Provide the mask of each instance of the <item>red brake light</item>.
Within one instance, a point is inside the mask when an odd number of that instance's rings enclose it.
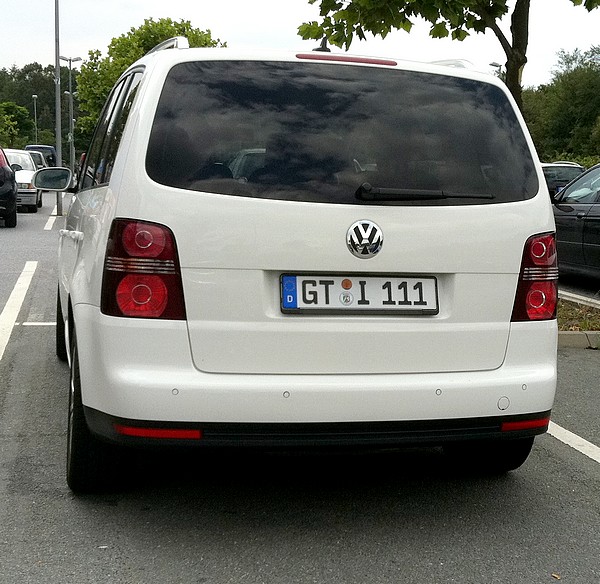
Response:
[[[297,59],[327,61],[353,63],[392,66],[397,66],[397,62],[390,59],[386,59],[367,57],[362,57],[345,55],[334,53],[326,53],[318,51],[316,52],[296,54]]]
[[[555,236],[554,232],[530,237],[525,244],[520,273],[511,320],[514,322],[538,320],[550,320],[556,318],[556,313],[558,294],[558,273]]]
[[[113,222],[108,241],[102,288],[101,309],[103,313],[112,316],[182,320],[186,318],[180,269],[174,236],[168,228],[162,225],[138,221],[118,219]]]
[[[128,274],[121,281],[117,287],[116,294],[117,304],[124,315],[129,316],[140,316],[149,318],[158,317],[164,312],[168,299],[168,291],[161,277],[153,275],[148,276],[135,274]]]
[[[157,258],[164,251],[167,244],[167,238],[164,227],[158,225],[135,222],[130,222],[124,227],[122,236],[124,249],[130,256],[137,257],[146,257]]]

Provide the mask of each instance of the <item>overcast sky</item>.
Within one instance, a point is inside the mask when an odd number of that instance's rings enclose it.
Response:
[[[318,10],[303,0],[60,0],[60,53],[65,56],[87,58],[89,51],[98,49],[105,53],[111,39],[143,24],[144,19],[169,17],[177,21],[183,19],[191,21],[192,26],[203,30],[210,29],[214,39],[221,39],[234,49],[265,48],[300,50],[310,50],[318,43],[301,40],[297,35],[297,26],[306,20],[317,20]],[[588,13],[583,7],[576,7],[568,0],[531,0],[529,62],[524,71],[523,82],[525,86],[535,86],[550,81],[558,50],[587,50],[594,44],[600,44],[600,8]],[[357,54],[385,56],[415,60],[468,59],[479,69],[490,70],[489,62],[505,63],[505,57],[495,36],[490,31],[486,35],[476,34],[462,42],[429,38],[427,25],[419,22],[410,34],[399,31],[391,34],[384,40],[370,39],[365,42],[354,41],[350,52]],[[54,64],[55,23],[54,16],[55,0],[2,0],[2,15],[0,45],[0,68],[37,62],[43,65]],[[503,29],[508,32],[510,22],[504,22]]]

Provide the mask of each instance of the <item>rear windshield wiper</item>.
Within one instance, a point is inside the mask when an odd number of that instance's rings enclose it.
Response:
[[[400,201],[417,200],[435,200],[453,198],[465,198],[492,199],[495,197],[491,194],[467,193],[459,193],[430,189],[417,189],[395,188],[374,187],[369,183],[364,182],[356,191],[355,196],[361,200],[374,201],[396,200]]]

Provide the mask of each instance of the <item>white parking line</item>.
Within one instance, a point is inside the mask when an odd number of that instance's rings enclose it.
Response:
[[[52,230],[54,224],[56,220],[56,212],[55,214],[56,207],[53,213],[49,217],[44,228],[44,230]]]
[[[590,442],[552,422],[549,423],[548,433],[557,439],[578,451],[598,463],[600,463],[600,448]]]
[[[44,230],[52,230],[54,224],[58,216],[57,213],[57,206],[56,203],[50,215],[44,228]]]
[[[2,358],[17,318],[25,297],[38,264],[38,261],[28,261],[17,281],[5,306],[0,315],[0,361]]]

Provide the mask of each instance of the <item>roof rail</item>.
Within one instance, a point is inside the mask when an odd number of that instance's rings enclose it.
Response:
[[[189,42],[187,38],[183,36],[177,36],[166,40],[160,43],[147,52],[146,55],[163,50],[167,49],[176,48],[189,48]]]
[[[472,69],[473,65],[470,61],[463,59],[450,59],[448,60],[443,60],[431,61],[430,64],[460,68]]]

